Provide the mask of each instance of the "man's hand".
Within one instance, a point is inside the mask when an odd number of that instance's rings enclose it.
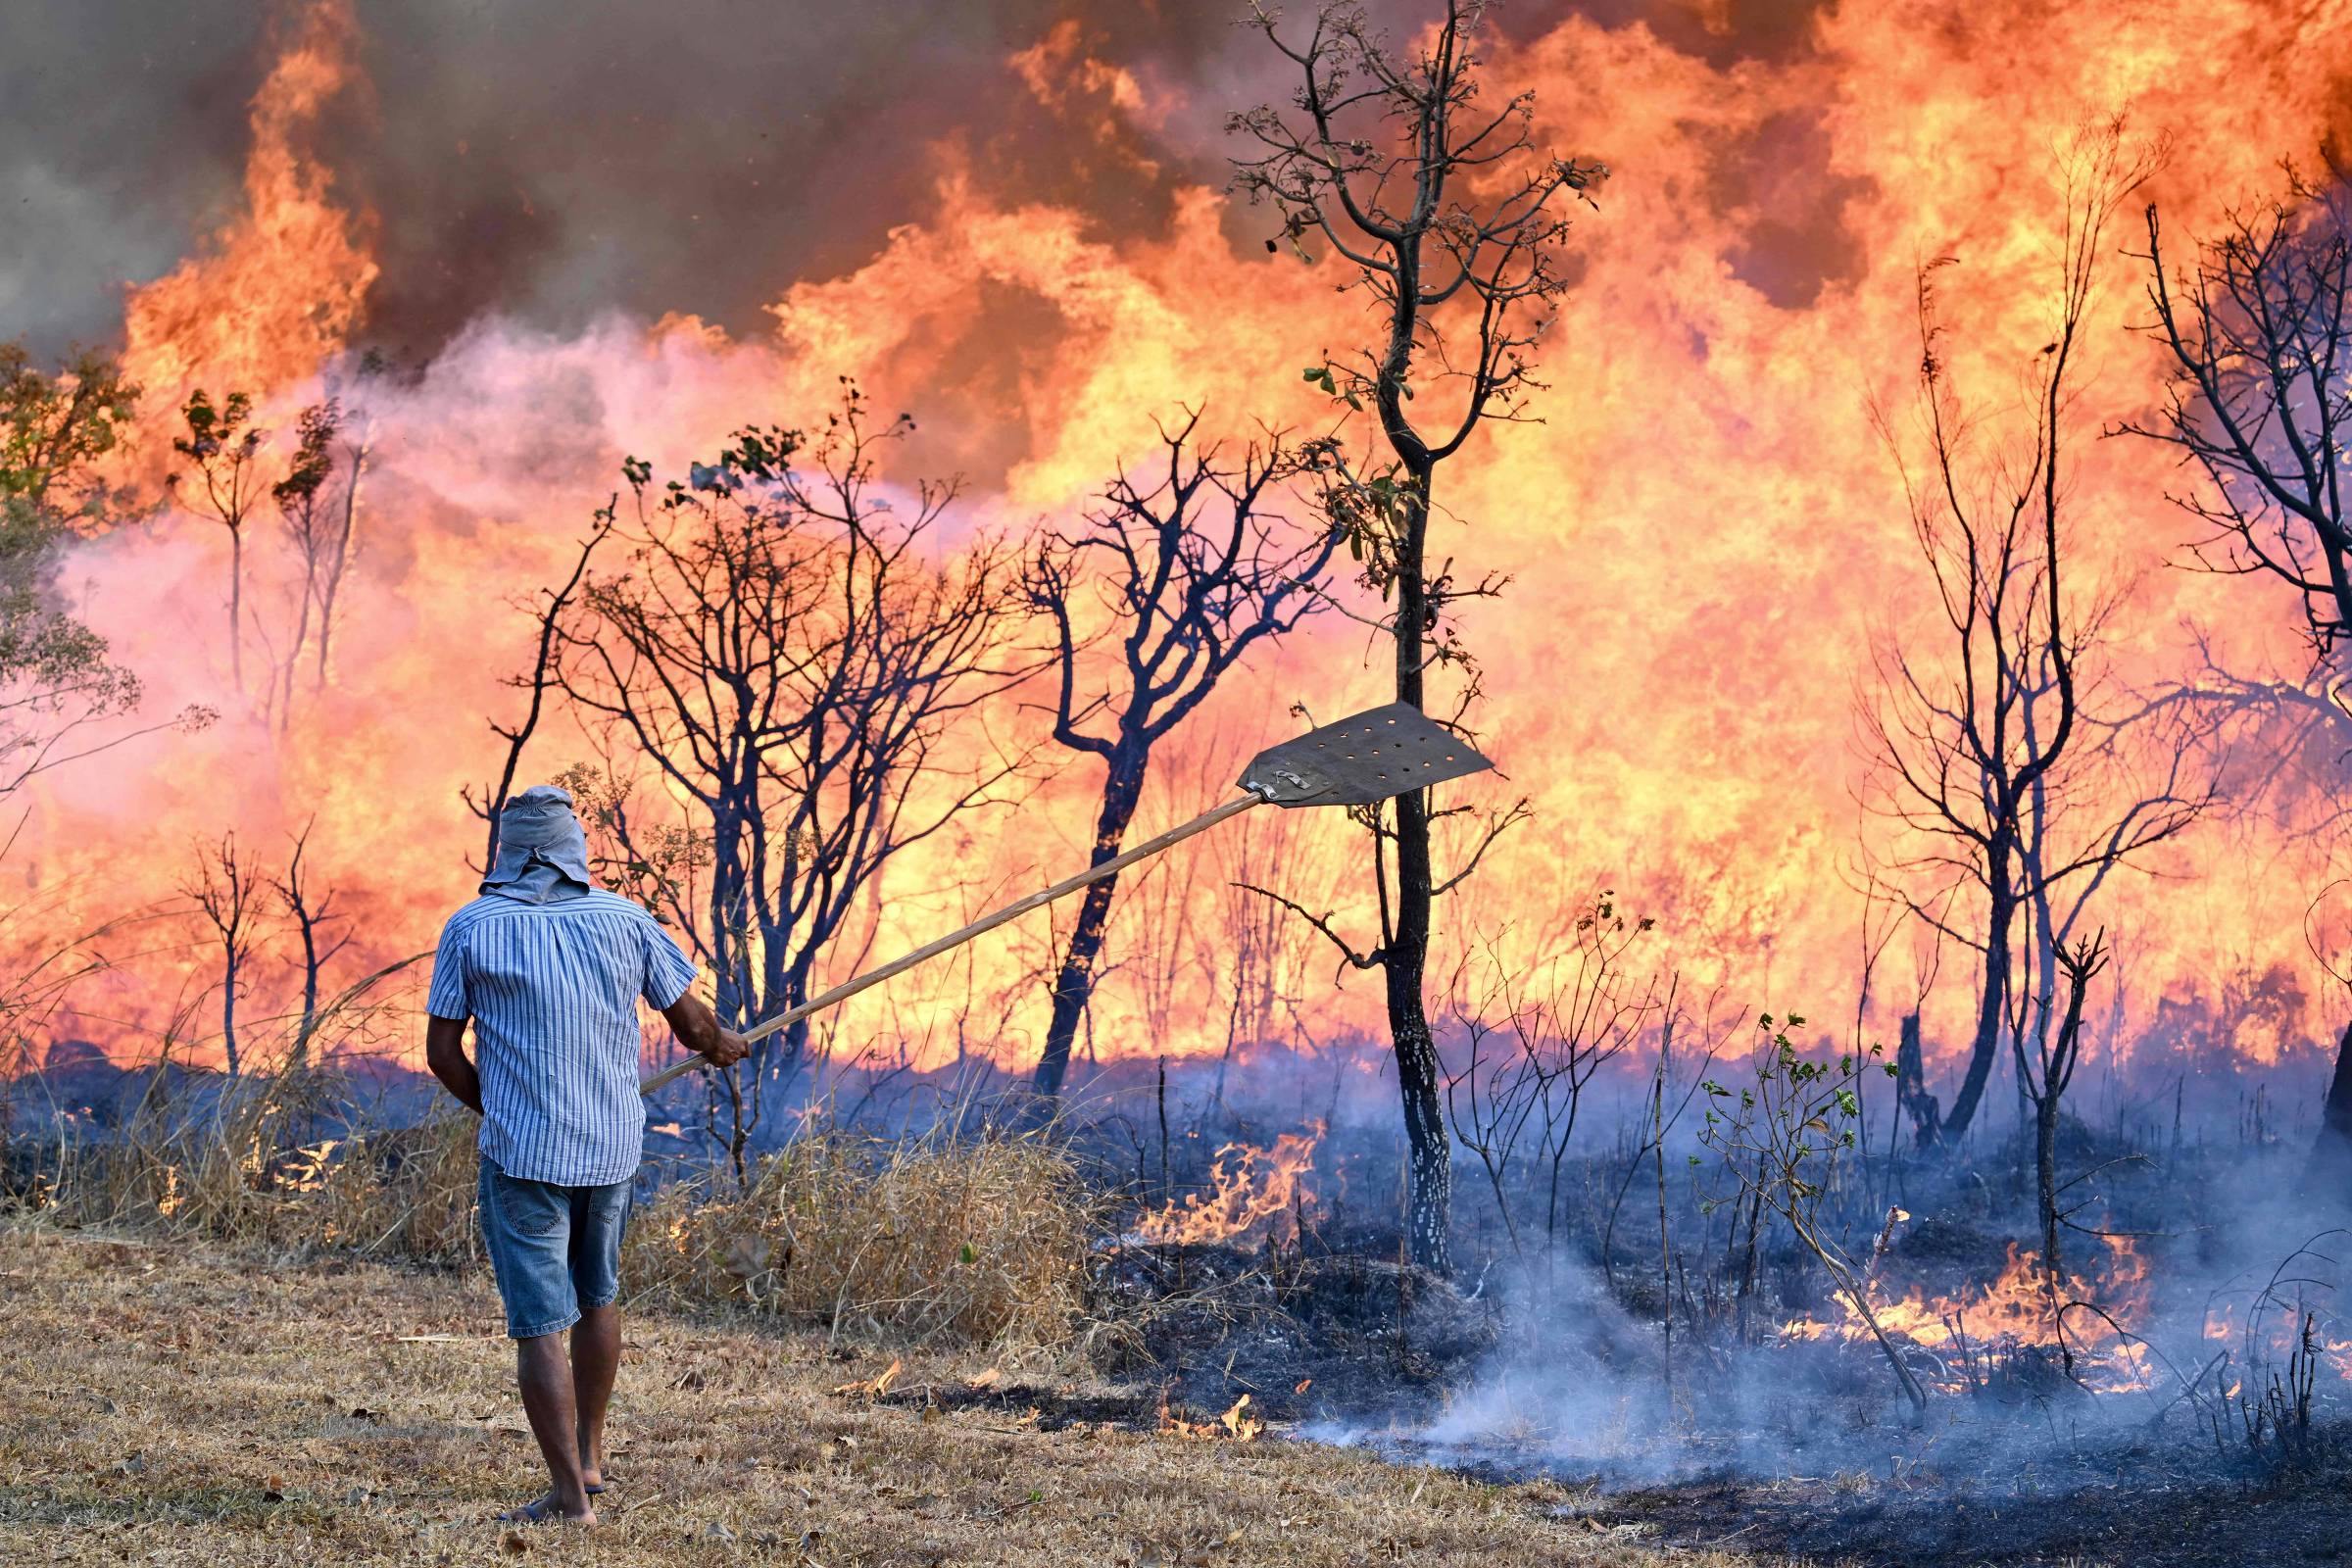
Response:
[[[701,1053],[716,1066],[723,1068],[741,1060],[748,1054],[749,1045],[744,1036],[733,1030],[720,1028],[715,1031],[715,1040]]]
[[[729,1066],[743,1059],[748,1054],[748,1044],[740,1033],[720,1026],[710,1006],[690,993],[664,1010],[664,1015],[680,1043],[719,1067]]]

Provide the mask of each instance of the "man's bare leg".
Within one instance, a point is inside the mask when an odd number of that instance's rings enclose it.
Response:
[[[552,1488],[544,1497],[504,1517],[514,1522],[534,1522],[553,1517],[593,1525],[597,1520],[585,1492],[581,1468],[573,1380],[560,1332],[516,1341],[517,1379],[524,1411],[550,1472]]]
[[[585,1309],[572,1331],[570,1369],[576,1416],[576,1449],[584,1486],[603,1486],[605,1463],[605,1419],[621,1353],[621,1311],[617,1302]]]

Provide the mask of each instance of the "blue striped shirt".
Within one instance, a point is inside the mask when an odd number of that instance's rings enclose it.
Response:
[[[597,891],[558,902],[531,904],[492,895],[476,899],[451,915],[440,937],[426,1006],[436,1018],[472,1019],[483,1114],[479,1150],[510,1177],[572,1186],[604,1185],[632,1178],[641,1160],[645,1112],[638,1091],[641,1034],[636,1002],[666,1009],[686,993],[697,970],[672,938],[642,907],[612,893]]]

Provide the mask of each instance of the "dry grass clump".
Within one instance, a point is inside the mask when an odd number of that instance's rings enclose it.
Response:
[[[331,1072],[299,1065],[267,1077],[252,1076],[207,1082],[203,1102],[175,1103],[160,1076],[124,1122],[109,1136],[63,1147],[57,1156],[51,1206],[63,1221],[254,1242],[276,1248],[346,1250],[437,1262],[463,1261],[480,1255],[473,1220],[475,1170],[472,1119],[451,1113],[413,1127],[333,1138],[315,1136],[321,1109],[334,1102],[338,1086]]]
[[[475,1209],[477,1187],[477,1124],[472,1116],[451,1111],[410,1128],[359,1134],[304,1167],[290,1167],[280,1205],[288,1223],[285,1239],[301,1245],[441,1263],[480,1260],[483,1253]]]
[[[673,1185],[633,1221],[623,1258],[624,1286],[644,1298],[679,1303],[732,1301],[843,1335],[964,1343],[1002,1350],[1068,1344],[1084,1315],[1087,1252],[1102,1203],[1063,1150],[1042,1136],[985,1130],[890,1141],[822,1130],[801,1138],[760,1165],[749,1190],[732,1196],[700,1182]]]
[[[756,1166],[747,1191],[723,1173],[672,1183],[633,1218],[623,1255],[623,1287],[632,1300],[751,1310],[823,1328],[830,1336],[978,1346],[1002,1352],[1064,1349],[1106,1327],[1085,1322],[1088,1248],[1102,1205],[1065,1152],[1046,1135],[989,1128],[886,1141],[820,1127]],[[278,1252],[343,1251],[442,1264],[480,1264],[473,1117],[453,1112],[416,1126],[320,1137],[321,1110],[339,1102],[330,1072],[295,1066],[276,1075],[182,1082],[177,1103],[157,1088],[116,1129],[48,1152],[44,1207],[66,1224],[252,1244]]]

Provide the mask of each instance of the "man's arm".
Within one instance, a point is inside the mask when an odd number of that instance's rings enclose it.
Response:
[[[481,1092],[477,1069],[465,1051],[466,1020],[428,1015],[426,1054],[428,1067],[439,1082],[460,1102],[478,1115],[482,1113]]]
[[[663,1015],[681,1044],[704,1056],[717,1066],[724,1067],[741,1060],[748,1053],[748,1044],[739,1033],[720,1026],[711,1007],[689,992],[663,1010]]]

